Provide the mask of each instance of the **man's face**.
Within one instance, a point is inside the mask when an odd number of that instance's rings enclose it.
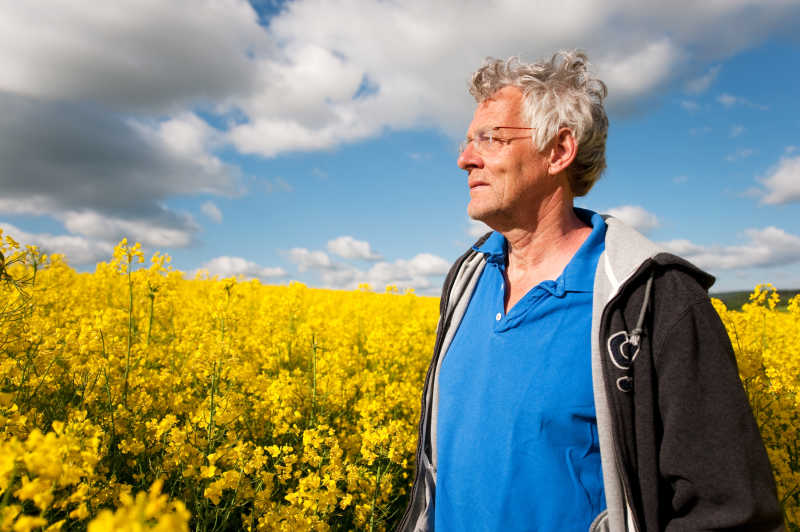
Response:
[[[499,144],[490,154],[480,153],[473,143],[469,143],[458,159],[458,166],[467,171],[471,198],[468,207],[468,214],[471,218],[482,221],[493,228],[499,229],[514,226],[514,222],[527,217],[555,187],[557,181],[548,175],[548,166],[546,158],[538,152],[530,138],[534,131],[522,129],[502,129],[496,132],[496,136],[505,139],[523,136],[529,137]],[[467,138],[472,140],[480,131],[487,131],[496,126],[507,126],[528,127],[522,117],[522,91],[515,87],[503,87],[490,98],[478,105],[467,133]]]

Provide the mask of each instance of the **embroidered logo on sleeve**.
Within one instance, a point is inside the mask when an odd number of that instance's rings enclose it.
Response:
[[[608,340],[608,351],[612,361],[617,368],[625,370],[629,368],[632,364],[639,352],[639,346],[632,344],[626,331],[620,331],[610,336]]]

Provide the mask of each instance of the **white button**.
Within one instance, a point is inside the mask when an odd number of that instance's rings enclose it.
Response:
[[[496,316],[496,321],[500,321],[502,317],[501,313],[497,313]]]

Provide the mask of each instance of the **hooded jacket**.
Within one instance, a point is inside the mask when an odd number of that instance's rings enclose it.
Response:
[[[740,380],[734,355],[727,333],[706,292],[715,279],[683,259],[668,253],[613,217],[604,216],[607,226],[604,252],[599,259],[594,282],[591,359],[593,386],[607,511],[598,515],[588,530],[617,532],[729,530],[776,531],[784,529],[770,465]],[[457,260],[446,277],[440,302],[440,316],[433,356],[423,387],[415,476],[407,509],[397,528],[401,531],[433,531],[436,473],[436,428],[439,370],[485,264],[484,254],[470,249]],[[479,240],[476,247],[484,242],[488,234]]]

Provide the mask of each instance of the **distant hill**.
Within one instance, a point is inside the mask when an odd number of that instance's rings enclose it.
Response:
[[[722,300],[728,309],[737,310],[741,309],[742,305],[749,301],[749,297],[752,291],[732,291],[728,292],[710,293],[710,297]],[[800,292],[800,289],[786,289],[784,290],[777,290],[781,300],[777,308],[786,308],[789,300],[794,296]]]

